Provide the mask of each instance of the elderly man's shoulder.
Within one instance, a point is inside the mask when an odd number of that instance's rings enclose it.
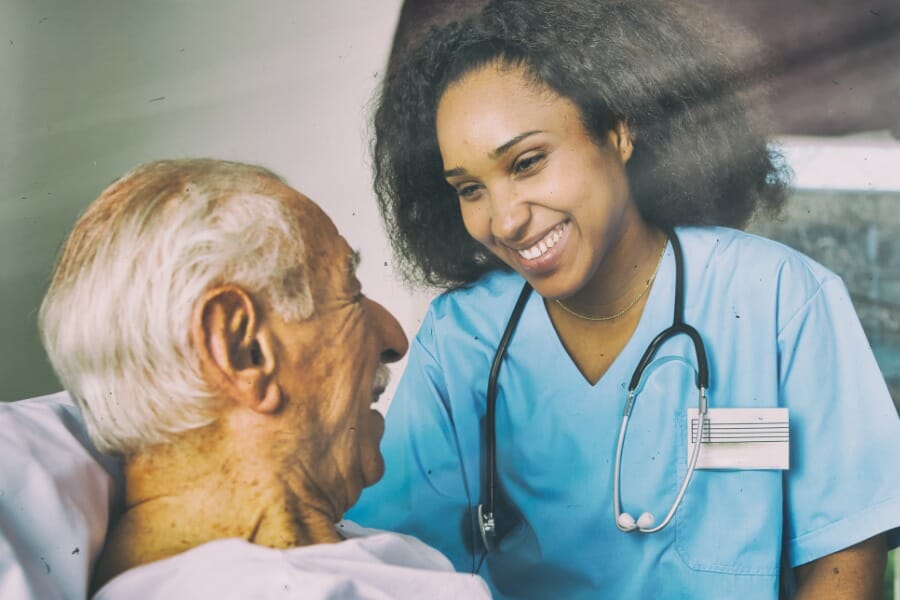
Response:
[[[3,462],[0,471],[0,598],[39,598],[72,597],[72,590],[87,589],[92,565],[98,554],[107,529],[110,514],[117,510],[123,485],[120,461],[98,453],[86,435],[79,410],[65,391],[35,398],[0,404],[0,454]]]
[[[128,571],[111,581],[94,597],[98,600],[136,597],[153,598],[194,597],[242,598],[294,597],[319,599],[332,598],[490,598],[489,590],[481,577],[455,572],[446,557],[413,537],[363,528],[350,521],[338,523],[338,530],[346,539],[340,543],[311,545],[284,550],[267,548],[238,539],[219,540],[202,545],[177,556]]]

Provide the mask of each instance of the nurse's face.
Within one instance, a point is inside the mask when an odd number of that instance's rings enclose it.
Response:
[[[525,277],[544,298],[563,298],[573,295],[589,283],[626,230],[640,218],[630,195],[624,166],[631,153],[631,143],[625,126],[609,132],[602,140],[594,140],[583,125],[581,113],[573,102],[527,79],[520,69],[489,65],[469,73],[449,86],[439,102],[436,119],[437,134],[446,179],[457,191],[464,224],[469,234],[497,257]]]

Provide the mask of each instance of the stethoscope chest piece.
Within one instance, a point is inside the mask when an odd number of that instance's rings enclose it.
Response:
[[[484,513],[484,504],[479,504],[477,508],[477,516],[480,534],[484,547],[489,553],[493,548],[493,543],[496,536],[496,531],[493,513]]]

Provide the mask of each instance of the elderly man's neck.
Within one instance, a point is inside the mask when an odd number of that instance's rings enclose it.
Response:
[[[125,463],[126,499],[125,513],[112,530],[97,567],[94,589],[125,570],[173,556],[210,541],[228,538],[239,538],[264,546],[281,549],[314,544],[341,541],[333,525],[342,516],[311,482],[283,480],[283,468],[247,440],[235,443],[234,438],[224,438],[211,429],[128,458]]]

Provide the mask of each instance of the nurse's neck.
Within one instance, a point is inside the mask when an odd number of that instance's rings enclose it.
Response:
[[[545,305],[560,341],[578,370],[590,385],[596,385],[611,367],[632,336],[642,316],[662,253],[667,243],[665,233],[655,228],[643,225],[620,237],[606,248],[597,271],[589,282],[576,294],[559,301],[545,301]]]
[[[148,563],[170,557],[217,539],[238,538],[267,547],[279,549],[341,541],[334,527],[346,508],[323,494],[316,482],[285,481],[282,458],[260,449],[271,447],[272,437],[254,436],[251,427],[242,426],[242,435],[227,435],[220,424],[179,435],[176,443],[151,448],[125,460],[125,513],[112,527],[97,566],[92,584],[92,593],[120,573]]]
[[[563,300],[566,307],[582,315],[593,317],[608,317],[625,309],[650,286],[660,262],[662,253],[667,243],[666,235],[662,230],[645,222],[641,217],[635,216],[624,224],[620,235],[606,247],[595,272],[585,285],[573,295]]]

